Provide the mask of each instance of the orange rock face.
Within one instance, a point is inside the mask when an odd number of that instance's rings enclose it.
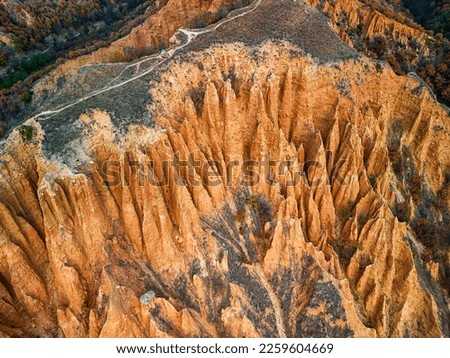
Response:
[[[412,76],[398,77],[387,67],[379,68],[365,57],[319,62],[289,42],[268,41],[252,46],[236,42],[210,46],[171,59],[147,85],[151,100],[147,105],[154,125],[130,124],[125,132],[117,130],[113,114],[94,107],[67,126],[81,128],[79,138],[69,138],[69,131],[58,134],[68,138],[62,151],[51,150],[47,120],[26,122],[34,128],[31,140],[18,127],[2,144],[0,174],[0,334],[5,336],[70,337],[424,337],[448,336],[448,247],[445,243],[445,217],[448,206],[449,128],[448,114],[421,82]],[[431,246],[423,229],[431,223],[436,228]]]

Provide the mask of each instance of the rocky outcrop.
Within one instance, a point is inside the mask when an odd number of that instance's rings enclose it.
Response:
[[[224,336],[321,336],[344,337],[436,336],[448,335],[446,324],[448,311],[445,293],[419,256],[422,244],[408,223],[400,222],[393,209],[405,195],[405,184],[397,177],[389,153],[395,144],[407,149],[424,186],[434,193],[444,186],[443,174],[449,164],[447,115],[415,78],[395,76],[387,67],[380,72],[368,60],[353,60],[321,66],[306,56],[291,57],[292,46],[267,44],[251,56],[243,45],[221,45],[192,55],[189,61],[173,62],[152,92],[151,112],[156,115],[157,128],[132,127],[124,138],[117,135],[108,113],[97,111],[78,120],[86,134],[79,148],[79,161],[65,164],[46,156],[40,148],[44,134],[38,122],[27,123],[35,128],[34,138],[27,143],[18,130],[10,135],[2,153],[0,224],[0,301],[1,333],[7,336],[113,337]],[[253,163],[253,177],[241,163]],[[392,131],[397,125],[403,129],[398,137]],[[195,58],[203,58],[201,69],[195,63]],[[438,269],[442,262],[429,262]],[[264,168],[268,156],[273,163]]]

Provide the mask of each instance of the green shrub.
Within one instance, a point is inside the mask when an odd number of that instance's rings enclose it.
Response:
[[[358,243],[344,238],[337,238],[339,239],[331,240],[330,242],[333,249],[336,253],[338,256],[340,261],[344,267],[348,266],[352,257],[356,253],[357,249]]]
[[[4,53],[0,51],[0,67],[3,67],[7,65],[8,63],[8,56]]]
[[[7,129],[6,124],[5,122],[1,121],[0,122],[0,138],[3,137],[6,132]]]
[[[351,218],[352,216],[352,212],[349,210],[341,210],[339,213],[339,218],[342,220],[347,220]]]
[[[32,74],[41,69],[44,68],[50,64],[52,59],[56,56],[51,52],[46,55],[42,54],[38,54],[34,55],[28,59],[22,60],[19,66],[19,69],[15,72],[0,78],[0,89],[6,89],[10,88],[20,81],[24,81],[26,79]]]
[[[395,208],[395,213],[397,217],[400,222],[409,222],[410,217],[411,213],[411,209],[410,209],[408,201],[405,200],[405,201],[398,203],[397,204]]]
[[[22,101],[26,103],[27,103],[31,102],[32,96],[32,92],[30,91],[26,91],[28,92],[24,92],[21,96]]]
[[[35,132],[34,127],[27,125],[23,125],[19,130],[20,133],[22,137],[25,142],[31,142],[33,139]]]
[[[18,37],[20,36],[13,38],[13,44],[16,50],[20,52],[26,52],[28,48],[28,44],[27,40],[22,37]]]
[[[422,193],[422,178],[418,175],[413,175],[410,180],[409,185],[410,193],[415,203],[419,203]]]
[[[23,68],[26,72],[31,73],[48,65],[50,61],[49,60],[45,55],[41,54],[36,54],[31,57],[31,58],[27,60],[23,60],[20,65],[20,68]]]
[[[360,214],[358,217],[358,223],[360,227],[364,226],[367,223],[368,219],[368,215],[364,214]]]

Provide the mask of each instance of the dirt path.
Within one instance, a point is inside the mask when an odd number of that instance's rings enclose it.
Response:
[[[246,11],[234,16],[225,18],[225,19],[215,25],[202,30],[180,29],[178,31],[186,35],[187,39],[184,43],[173,48],[167,51],[167,56],[162,56],[161,54],[153,55],[140,59],[140,60],[125,67],[120,74],[110,81],[108,85],[81,98],[75,101],[65,105],[57,109],[44,111],[31,117],[31,119],[40,120],[48,119],[61,112],[93,97],[123,86],[147,75],[152,72],[162,64],[170,59],[180,50],[187,46],[197,37],[207,33],[214,32],[223,25],[252,12],[258,8],[262,1],[263,0],[257,0],[248,6]],[[118,79],[130,68],[136,66],[139,71],[140,64],[157,59],[161,60],[145,71],[116,84],[112,84]]]

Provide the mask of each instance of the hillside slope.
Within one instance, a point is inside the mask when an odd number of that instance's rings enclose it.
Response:
[[[180,29],[168,51],[144,57],[129,64],[94,64],[76,69],[53,88],[51,75],[35,87],[34,114],[0,142],[0,336],[11,337],[449,337],[449,223],[450,183],[449,114],[417,76],[397,76],[390,67],[361,55],[342,41],[320,12],[298,0],[258,0],[247,7],[231,12],[225,20],[195,31]]]

